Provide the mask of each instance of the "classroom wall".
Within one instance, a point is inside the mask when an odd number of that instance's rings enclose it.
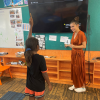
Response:
[[[90,30],[91,28],[90,33],[90,50],[95,51],[100,51],[100,0],[89,0],[89,5],[88,12],[90,16]]]
[[[87,33],[90,33],[90,50],[93,51],[100,51],[100,40],[99,42],[100,38],[100,29],[99,31],[100,25],[100,10],[99,12],[100,8],[100,0],[89,0],[88,11],[89,16],[90,14],[90,32]],[[46,49],[61,50],[71,50],[70,48],[66,48],[64,47],[64,43],[60,43],[60,36],[68,36],[71,40],[72,34],[73,33],[45,33],[46,41]],[[22,11],[23,23],[28,23],[29,21],[29,12],[28,7],[22,7]],[[57,40],[56,42],[52,41],[49,41],[49,35],[57,35]],[[24,40],[26,41],[28,34],[28,32],[24,31]],[[3,0],[0,0],[0,8],[4,8]],[[87,45],[87,51],[88,49],[88,43]],[[34,32],[33,35],[36,35]]]

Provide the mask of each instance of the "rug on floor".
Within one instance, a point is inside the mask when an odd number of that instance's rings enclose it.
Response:
[[[9,91],[1,98],[0,99],[1,100],[24,100],[22,99],[26,96],[24,94],[15,92]]]

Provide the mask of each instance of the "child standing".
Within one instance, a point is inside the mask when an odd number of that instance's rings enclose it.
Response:
[[[26,62],[27,64],[27,78],[25,91],[25,95],[28,95],[29,96],[29,100],[35,100],[36,97],[37,99],[38,100],[44,100],[45,84],[45,79],[47,83],[50,91],[52,90],[52,86],[51,86],[47,72],[46,64],[45,61],[44,57],[38,54],[37,53],[38,49],[39,51],[39,47],[38,40],[35,38],[30,36],[32,35],[33,20],[31,16],[29,23],[30,23],[30,27],[29,36],[27,40],[26,41],[25,54],[24,52]]]

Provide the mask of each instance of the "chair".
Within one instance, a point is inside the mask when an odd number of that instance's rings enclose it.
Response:
[[[6,70],[8,70],[11,78],[12,78],[12,75],[10,71],[10,66],[2,66],[0,61],[0,73],[1,71],[0,80],[0,85],[2,85],[1,78],[3,76],[3,72]]]

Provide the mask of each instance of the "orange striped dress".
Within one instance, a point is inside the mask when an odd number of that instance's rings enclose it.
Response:
[[[73,48],[71,54],[71,80],[72,80],[75,87],[76,88],[82,87],[86,80],[85,79],[85,74],[86,76],[85,71],[85,58],[83,49],[81,49]],[[82,42],[88,41],[86,39],[85,33],[81,31],[79,31],[76,37],[75,36],[75,40],[74,37],[75,33],[74,32],[71,40],[71,44],[78,46],[82,45]]]

